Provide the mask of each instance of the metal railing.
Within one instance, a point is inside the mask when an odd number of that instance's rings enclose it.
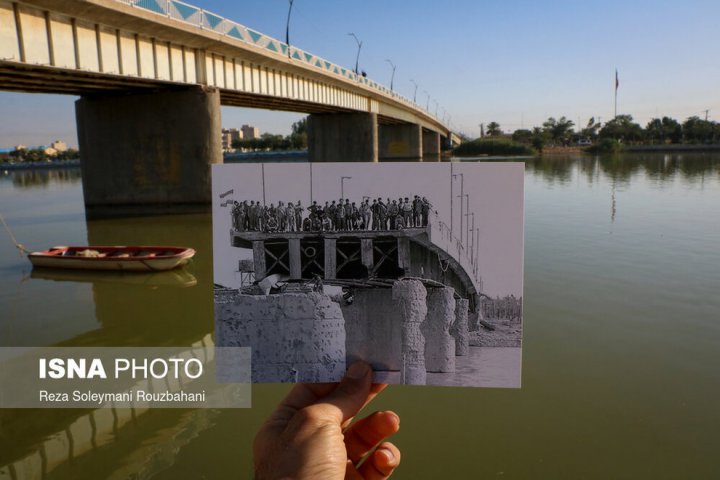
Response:
[[[428,222],[429,233],[431,241],[457,260],[482,287],[482,281],[477,266],[477,260],[468,251],[461,240],[454,236],[446,223],[439,219],[439,215],[435,212],[431,212]]]
[[[425,108],[403,96],[372,80],[356,73],[352,70],[335,64],[315,55],[258,32],[238,23],[203,9],[178,0],[115,0],[121,3],[181,22],[191,25],[203,30],[211,31],[265,50],[266,54],[281,56],[321,70],[329,74],[345,78],[364,85],[414,109],[423,111],[428,116],[442,125],[442,120]]]

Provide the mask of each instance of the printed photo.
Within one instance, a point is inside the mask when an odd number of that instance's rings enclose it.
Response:
[[[377,382],[423,385],[520,388],[521,374],[523,259],[523,163],[434,162],[428,163],[253,163],[214,165],[212,170],[215,331],[217,345],[252,347],[252,382],[337,382],[351,362],[360,358],[372,364]]]

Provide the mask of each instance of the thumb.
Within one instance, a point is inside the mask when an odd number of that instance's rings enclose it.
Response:
[[[365,404],[371,391],[372,381],[372,370],[369,364],[359,361],[352,364],[336,389],[318,403],[332,407],[332,414],[338,421],[341,424],[352,418]]]

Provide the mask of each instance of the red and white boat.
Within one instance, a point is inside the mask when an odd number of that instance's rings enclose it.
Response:
[[[159,271],[170,270],[188,263],[195,254],[195,250],[191,248],[166,246],[59,246],[43,251],[32,252],[27,255],[34,267],[94,270],[133,271]]]

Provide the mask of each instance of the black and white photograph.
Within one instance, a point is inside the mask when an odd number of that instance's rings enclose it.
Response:
[[[251,346],[253,382],[337,382],[351,362],[360,358],[372,364],[377,382],[402,384],[520,388],[522,324],[523,236],[523,164],[519,163],[267,163],[216,165],[212,170],[215,327],[216,341],[219,346]]]

